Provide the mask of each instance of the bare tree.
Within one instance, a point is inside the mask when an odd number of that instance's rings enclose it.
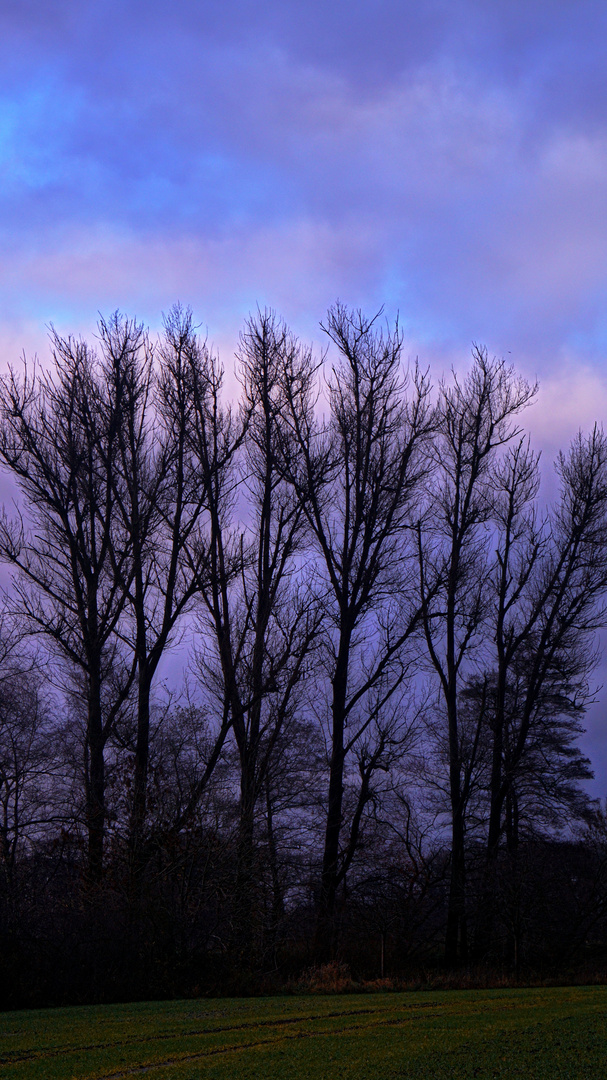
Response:
[[[489,360],[483,348],[474,350],[472,371],[462,384],[456,377],[451,387],[442,384],[439,405],[440,424],[433,448],[435,460],[434,491],[428,500],[425,517],[420,521],[418,548],[420,595],[429,661],[437,676],[444,710],[448,749],[449,798],[451,817],[451,872],[445,948],[446,963],[452,964],[467,957],[465,862],[466,811],[483,725],[488,720],[485,706],[478,711],[478,723],[463,757],[460,717],[460,691],[470,672],[469,664],[476,650],[484,644],[490,575],[489,530],[493,509],[491,478],[499,450],[519,434],[512,420],[532,399],[537,389],[519,378],[501,361]]]
[[[23,628],[4,617],[0,617],[0,862],[5,882],[10,887],[17,861],[31,853],[49,825],[61,818],[60,794],[62,786],[61,762],[57,742],[57,723],[40,659],[24,650]]]
[[[597,427],[587,438],[577,435],[567,455],[561,453],[556,465],[562,483],[558,502],[543,520],[539,520],[535,503],[539,482],[536,458],[522,442],[512,449],[494,475],[495,513],[498,531],[491,607],[486,636],[495,643],[494,669],[490,675],[491,753],[486,877],[477,947],[481,955],[490,946],[498,849],[505,831],[509,849],[514,852],[518,839],[518,821],[530,800],[537,815],[558,820],[557,805],[581,816],[588,806],[578,783],[590,776],[588,763],[575,745],[587,705],[592,695],[587,680],[598,659],[591,641],[605,620],[604,594],[607,587],[607,439]]]
[[[387,764],[408,725],[395,700],[407,683],[410,658],[403,651],[419,622],[419,605],[407,603],[410,567],[405,554],[407,530],[427,471],[426,443],[433,424],[427,379],[416,369],[411,379],[401,370],[402,336],[398,326],[385,332],[377,328],[376,321],[338,305],[330,310],[324,329],[341,354],[328,385],[331,418],[325,430],[316,423],[310,385],[286,367],[285,380],[290,409],[291,441],[285,469],[301,501],[314,540],[319,587],[328,620],[327,672],[330,686],[329,771],[319,913],[318,939],[320,952],[331,952],[335,944],[337,894],[356,851],[365,807],[371,796],[373,775]],[[345,779],[354,781],[356,793],[346,824],[344,817]]]
[[[300,683],[307,672],[310,650],[318,631],[319,617],[307,590],[300,582],[295,557],[300,553],[305,519],[301,502],[284,478],[279,462],[288,433],[282,375],[285,365],[306,379],[310,357],[272,312],[266,311],[249,320],[240,341],[239,356],[243,393],[241,417],[230,449],[230,421],[217,407],[209,413],[199,412],[197,419],[199,478],[205,489],[210,520],[204,573],[199,582],[205,624],[213,635],[213,648],[205,663],[207,685],[215,687],[216,700],[231,724],[238,753],[240,775],[238,850],[235,896],[235,935],[244,960],[249,957],[252,941],[254,871],[254,832],[256,809],[265,788],[269,765],[280,735],[294,714]],[[244,527],[235,527],[231,513],[237,491]],[[239,471],[232,451],[238,444],[242,449]]]
[[[117,527],[114,474],[119,450],[119,405],[103,376],[96,354],[83,342],[51,332],[54,372],[24,369],[22,378],[13,369],[0,383],[0,460],[14,475],[25,498],[25,516],[12,521],[4,516],[0,525],[0,557],[16,570],[14,586],[15,605],[33,633],[42,635],[68,666],[82,673],[86,687],[86,762],[85,777],[89,877],[94,882],[101,879],[105,820],[105,746],[135,672],[128,671],[109,702],[103,690],[121,662],[116,630],[126,602],[115,571],[128,581],[131,571],[131,550]]]
[[[198,478],[190,442],[198,393],[205,396],[211,379],[209,353],[197,339],[191,313],[176,306],[169,312],[157,350],[153,350],[142,326],[116,315],[100,324],[107,379],[120,406],[117,455],[113,475],[114,513],[130,557],[127,574],[123,573],[123,562],[113,564],[125,608],[120,630],[137,670],[137,704],[131,818],[129,836],[133,872],[141,868],[141,849],[146,812],[150,733],[150,706],[152,687],[158,666],[196,592],[202,554],[195,555],[195,542],[207,496]]]

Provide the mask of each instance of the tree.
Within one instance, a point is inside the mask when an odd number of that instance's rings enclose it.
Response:
[[[407,734],[407,722],[396,696],[406,687],[411,657],[403,651],[419,624],[419,606],[407,602],[410,563],[406,560],[406,539],[427,470],[426,444],[433,425],[427,378],[416,369],[411,378],[401,370],[402,338],[398,325],[384,332],[377,328],[376,321],[338,305],[331,309],[324,329],[341,354],[328,385],[330,420],[325,430],[316,423],[310,382],[285,366],[285,391],[290,410],[291,437],[285,455],[285,470],[301,503],[314,540],[320,585],[327,622],[327,673],[330,686],[329,773],[319,907],[318,941],[320,953],[330,954],[335,946],[337,895],[357,848],[365,808],[371,796],[374,773],[386,767]],[[352,779],[356,790],[347,827],[344,818],[345,779]]]
[[[10,888],[16,866],[20,858],[25,857],[44,833],[44,827],[61,815],[57,793],[62,781],[57,742],[57,719],[51,709],[40,670],[34,657],[29,662],[23,657],[11,656],[5,637],[1,642],[0,671],[0,864],[5,884]]]
[[[512,419],[531,402],[536,391],[501,361],[489,360],[485,350],[475,348],[472,370],[463,383],[455,377],[452,387],[442,383],[438,408],[439,424],[433,447],[434,462],[433,489],[418,527],[419,592],[429,662],[437,677],[445,722],[448,752],[448,783],[451,820],[451,870],[445,946],[445,961],[451,965],[467,958],[465,859],[466,813],[486,711],[484,699],[475,730],[465,736],[466,751],[464,755],[460,717],[460,690],[465,683],[471,657],[484,645],[490,575],[489,530],[493,509],[491,478],[500,449],[519,434]]]
[[[589,764],[574,743],[581,732],[581,720],[591,696],[587,680],[598,659],[591,640],[605,621],[604,593],[607,586],[607,440],[597,426],[586,439],[579,433],[567,455],[560,454],[556,466],[562,485],[556,506],[539,522],[535,504],[539,483],[537,459],[522,442],[512,449],[494,475],[494,514],[498,530],[488,639],[496,643],[490,698],[491,765],[486,855],[487,863],[477,947],[480,954],[490,947],[495,899],[495,877],[499,845],[505,830],[509,851],[514,852],[518,842],[518,822],[526,802],[534,805],[536,817],[558,822],[558,805],[578,817],[587,814],[587,804],[578,782],[590,778]]]
[[[229,719],[237,748],[240,772],[238,850],[234,906],[235,940],[243,962],[250,961],[254,915],[254,830],[257,804],[265,788],[270,762],[281,734],[294,714],[300,683],[307,671],[309,654],[319,627],[319,616],[306,589],[299,584],[295,558],[301,550],[304,520],[303,506],[282,474],[278,461],[288,437],[282,374],[285,366],[306,380],[310,357],[272,312],[267,310],[248,322],[240,340],[239,357],[243,395],[240,422],[233,430],[231,417],[221,412],[216,397],[210,409],[199,407],[196,419],[196,447],[199,481],[205,492],[209,515],[203,574],[199,577],[199,590],[204,612],[204,624],[212,634],[213,648],[204,661],[206,681],[214,690],[220,710]],[[247,521],[240,529],[234,526],[231,512],[236,497]],[[213,385],[217,394],[221,377],[217,374]],[[241,450],[240,474],[237,469],[237,450]]]
[[[205,398],[212,379],[210,354],[197,338],[190,311],[175,306],[164,321],[164,333],[154,351],[142,326],[117,315],[99,324],[105,359],[105,374],[119,408],[116,457],[112,478],[115,519],[130,556],[128,566],[119,558],[113,565],[123,605],[120,633],[132,656],[137,675],[136,733],[134,744],[134,768],[129,839],[133,872],[142,870],[142,843],[146,812],[150,733],[150,705],[153,682],[161,660],[198,587],[202,553],[196,541],[207,494],[198,477],[190,442],[198,398]]]
[[[43,635],[50,646],[72,670],[80,672],[85,683],[86,723],[86,757],[84,778],[88,840],[88,874],[92,883],[101,880],[105,821],[105,748],[116,718],[133,682],[134,668],[123,672],[118,682],[114,677],[122,662],[116,630],[124,609],[125,593],[118,580],[131,580],[131,549],[119,529],[114,476],[119,452],[120,406],[101,370],[98,358],[85,342],[51,332],[54,372],[29,371],[26,364],[21,379],[13,369],[0,382],[0,460],[15,477],[25,498],[25,514],[12,521],[4,515],[0,524],[0,557],[15,569],[15,602],[31,633]],[[109,697],[104,692],[111,683],[114,691]]]

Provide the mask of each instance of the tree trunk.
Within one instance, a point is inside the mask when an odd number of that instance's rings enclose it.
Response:
[[[142,846],[147,804],[147,792],[149,757],[150,702],[150,680],[145,666],[140,666],[139,672],[137,729],[137,737],[136,741],[129,843],[131,867],[131,884],[134,885],[142,870]]]
[[[462,787],[457,704],[457,687],[455,675],[451,675],[447,695],[450,767],[449,771],[452,820],[452,836],[451,867],[445,945],[445,962],[450,968],[467,961],[466,891],[465,886],[465,802]],[[448,628],[448,661],[450,673],[455,671],[452,623]]]
[[[349,637],[343,634],[333,681],[332,724],[332,749],[329,780],[328,801],[316,938],[316,949],[320,960],[330,961],[333,957],[337,942],[335,919],[335,910],[339,873],[339,844],[342,821],[344,762],[344,736],[346,697],[347,691]]]
[[[468,957],[466,911],[465,866],[465,848],[464,815],[460,805],[453,810],[451,865],[445,945],[445,962],[448,967],[454,967],[461,963],[466,964]]]
[[[86,791],[87,800],[86,811],[88,838],[88,879],[91,884],[96,885],[102,881],[105,816],[105,782],[104,741],[101,706],[100,681],[97,671],[89,676],[89,688],[87,736],[88,744],[88,781]]]
[[[475,958],[480,962],[484,961],[492,950],[495,934],[497,880],[499,849],[502,828],[503,790],[502,780],[503,770],[503,707],[498,699],[493,727],[492,763],[490,782],[490,809],[480,907],[478,912],[474,946]]]
[[[238,962],[244,970],[249,970],[254,963],[256,918],[255,901],[255,853],[254,832],[256,799],[256,761],[248,760],[241,764],[241,787],[236,878],[234,896],[233,945]]]
[[[285,911],[284,900],[284,892],[280,880],[278,858],[274,828],[274,816],[269,777],[266,773],[266,803],[268,852],[272,889],[272,937],[274,938],[276,928]]]

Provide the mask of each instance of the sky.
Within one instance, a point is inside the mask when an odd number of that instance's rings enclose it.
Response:
[[[607,4],[602,0],[346,0],[83,0],[0,0],[0,366],[36,351],[44,358],[48,323],[62,332],[92,332],[97,318],[118,308],[155,326],[175,300],[191,306],[230,369],[239,326],[255,305],[274,307],[304,339],[322,342],[318,323],[333,300],[401,317],[408,353],[439,373],[465,364],[475,341],[540,383],[539,401],[526,420],[547,462],[575,433],[607,415]],[[603,694],[589,716],[589,747],[597,768],[597,794],[607,794],[607,722]]]

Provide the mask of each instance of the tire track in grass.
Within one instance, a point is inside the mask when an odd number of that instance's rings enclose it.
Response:
[[[128,1077],[139,1075],[163,1068],[169,1068],[219,1056],[267,1046],[277,1046],[288,1041],[339,1035],[349,1032],[364,1032],[397,1023],[404,1023],[412,1017],[403,1017],[396,1021],[388,1019],[375,1023],[360,1025],[354,1024],[340,1028],[338,1032],[332,1029],[320,1031],[316,1030],[291,1034],[285,1034],[273,1039],[256,1040],[251,1042],[213,1048],[164,1060],[160,1062],[151,1062],[126,1068],[101,1076],[97,1076],[93,1080],[124,1080]],[[361,1015],[362,1013],[326,1014],[315,1019],[337,1018],[343,1015]],[[443,1003],[436,1003],[415,1006],[419,1008],[440,1008]],[[377,1010],[364,1010],[369,1014]]]
[[[274,1039],[257,1040],[251,1042],[214,1048],[156,1062],[127,1067],[126,1069],[95,1077],[94,1080],[123,1080],[127,1077],[139,1075],[156,1070],[176,1066],[186,1065],[192,1062],[224,1055],[267,1046],[278,1046],[286,1042],[337,1034],[332,1030],[321,1031],[300,1032],[293,1034],[286,1034]],[[380,1026],[371,1024],[366,1026],[352,1025],[340,1029],[339,1034],[351,1031],[367,1031]]]
[[[413,1016],[404,1016],[396,1018],[386,1017],[377,1023],[353,1024],[340,1028],[338,1033],[333,1029],[282,1034],[277,1037],[228,1046],[216,1047],[170,1058],[160,1062],[151,1062],[131,1066],[100,1076],[96,1076],[93,1080],[125,1080],[129,1077],[142,1075],[164,1068],[187,1065],[191,1062],[268,1046],[277,1047],[289,1041],[340,1035],[350,1032],[363,1032],[384,1027],[403,1024],[411,1020]],[[428,1003],[416,1003],[406,1007],[412,1012],[416,1009],[443,1009],[447,1007],[445,1001]],[[362,1015],[380,1011],[370,1009],[343,1013],[325,1014],[324,1016],[304,1019],[331,1019],[349,1015]],[[535,1032],[538,1025],[534,1025],[527,1030]],[[576,1016],[572,1014],[568,1019],[575,1020]],[[242,1030],[238,1028],[231,1030]]]
[[[128,1037],[124,1039],[81,1045],[64,1045],[45,1049],[26,1051],[9,1051],[0,1057],[0,1065],[11,1065],[74,1053],[82,1053],[115,1048],[127,1048],[138,1044],[223,1034],[261,1028],[279,1027],[300,1023],[337,1019],[342,1017],[371,1015],[383,1011],[378,1007],[319,1014],[320,1015],[288,1017],[247,1022],[241,1024],[210,1028],[200,1028],[189,1030]]]

